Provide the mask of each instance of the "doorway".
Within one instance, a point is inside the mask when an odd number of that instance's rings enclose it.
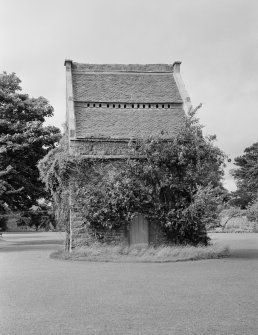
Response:
[[[138,215],[135,215],[131,223],[130,228],[130,245],[139,244],[149,244],[149,226],[148,222],[144,216],[140,214],[136,214]]]

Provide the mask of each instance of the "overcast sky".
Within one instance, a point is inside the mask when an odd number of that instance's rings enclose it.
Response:
[[[218,135],[218,146],[232,158],[242,154],[245,148],[258,141],[258,0],[252,0],[72,0],[0,0],[1,15],[0,24],[0,71],[15,72],[22,81],[23,91],[34,97],[45,96],[55,108],[55,115],[48,123],[61,127],[65,120],[65,74],[64,59],[71,59],[78,62],[91,63],[172,63],[177,60],[182,61],[181,74],[194,106],[202,102],[203,106],[198,115],[206,133]],[[230,190],[234,189],[234,182],[227,172],[224,185]],[[233,167],[232,163],[227,170]]]

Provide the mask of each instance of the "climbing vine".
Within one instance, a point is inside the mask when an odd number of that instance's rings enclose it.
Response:
[[[73,206],[79,207],[83,217],[84,223],[90,231],[95,232],[116,229],[123,225],[129,225],[134,213],[142,213],[150,222],[155,221],[162,229],[170,242],[177,243],[206,244],[208,240],[206,232],[207,223],[216,217],[216,209],[222,189],[221,179],[223,175],[224,153],[214,145],[215,136],[203,137],[202,129],[193,111],[186,119],[184,126],[176,137],[172,140],[166,140],[166,134],[162,134],[158,137],[135,141],[128,143],[132,148],[133,155],[121,161],[110,162],[67,155],[67,141],[64,137],[59,148],[54,149],[39,164],[42,179],[54,197],[58,221],[67,222],[67,211],[70,205],[68,200],[70,191],[73,196]]]

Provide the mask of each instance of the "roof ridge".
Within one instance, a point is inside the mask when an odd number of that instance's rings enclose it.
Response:
[[[174,71],[174,65],[179,63],[181,62],[175,62],[172,64],[159,63],[153,64],[98,64],[82,63],[72,62],[72,69],[77,71],[94,72],[128,72],[151,73],[173,73]]]

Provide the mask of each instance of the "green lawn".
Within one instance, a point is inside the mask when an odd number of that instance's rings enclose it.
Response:
[[[217,243],[231,246],[231,256],[228,258],[170,263],[116,263],[74,262],[49,259],[50,250],[39,249],[23,250],[23,245],[17,245],[17,250],[0,252],[0,271],[1,333],[11,335],[75,335],[121,335],[208,335],[256,335],[258,327],[257,311],[258,301],[257,279],[258,275],[258,234],[214,234]]]

